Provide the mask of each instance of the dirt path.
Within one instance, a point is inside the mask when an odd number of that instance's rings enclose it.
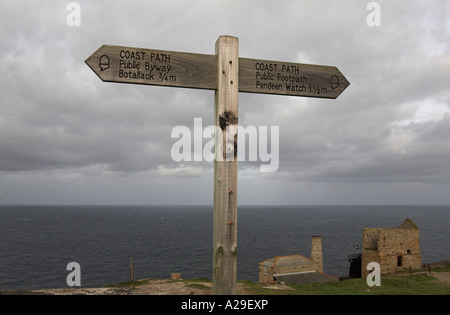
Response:
[[[0,291],[0,295],[212,295],[212,283],[199,281],[175,281],[167,280],[142,280],[143,284],[137,285],[135,287],[113,288],[75,288],[53,289],[20,290],[6,290]],[[243,285],[238,284],[236,294],[239,295],[249,294]]]
[[[446,283],[444,284],[450,285],[450,272],[432,272],[432,276],[436,278],[441,282]]]

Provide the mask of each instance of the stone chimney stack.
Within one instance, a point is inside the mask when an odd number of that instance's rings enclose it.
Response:
[[[311,259],[316,262],[317,262],[319,266],[318,265],[317,271],[324,273],[323,272],[323,264],[322,245],[322,240],[321,236],[314,236],[312,237],[311,254]]]

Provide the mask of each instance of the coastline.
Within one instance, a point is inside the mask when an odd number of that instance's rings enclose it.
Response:
[[[143,279],[134,282],[122,283],[112,286],[100,288],[84,288],[80,287],[68,288],[32,289],[4,289],[0,290],[0,295],[178,295],[193,296],[212,295],[212,284],[209,280],[203,279],[180,280],[162,279]],[[265,284],[261,283],[254,283],[250,281],[243,281],[237,283],[236,295],[257,295],[261,294],[266,295],[298,295],[290,285],[282,283]],[[385,277],[395,277],[399,278],[414,275],[419,275],[428,278],[432,277],[434,282],[440,284],[445,288],[447,288],[450,295],[450,271],[448,268],[444,270],[434,271],[430,273],[422,269],[413,272],[385,275]],[[261,289],[260,293],[254,293],[255,286]],[[374,289],[370,288],[364,291],[369,292]],[[366,294],[361,291],[354,294]],[[422,291],[417,294],[424,294]]]

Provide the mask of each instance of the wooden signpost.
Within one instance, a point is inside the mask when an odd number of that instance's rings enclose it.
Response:
[[[84,62],[104,81],[109,82],[153,85],[215,90],[215,107],[214,111],[216,128],[215,143],[214,182],[213,262],[213,295],[235,294],[237,271],[237,130],[238,122],[238,93],[242,92],[326,98],[335,99],[349,86],[349,82],[336,67],[240,58],[238,38],[229,36],[220,36],[216,43],[215,55],[210,55],[116,46],[103,45]],[[228,151],[230,147],[235,148],[231,157]]]
[[[199,54],[104,45],[85,61],[89,66],[103,81],[111,82],[154,85],[202,89],[217,90],[218,76],[218,55]],[[238,58],[239,67],[238,80],[239,92],[326,98],[336,98],[349,86],[349,82],[336,67],[243,58]]]
[[[208,55],[177,52],[135,48],[116,46],[103,45],[85,61],[88,65],[103,81],[123,83],[155,85],[216,90],[217,57],[213,55]]]
[[[336,67],[273,61],[240,58],[239,63],[240,68],[239,75],[239,92],[245,92],[310,97],[327,98],[335,99],[349,86],[349,82]]]

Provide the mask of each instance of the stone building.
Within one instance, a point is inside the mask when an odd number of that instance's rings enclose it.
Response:
[[[362,260],[361,265],[362,273],[362,277],[366,277],[371,271],[365,269],[370,262],[376,262],[380,264],[381,274],[393,273],[399,271],[407,269],[421,269],[421,257],[419,237],[419,229],[411,219],[407,219],[396,228],[363,228],[362,251]]]
[[[311,259],[300,255],[276,256],[259,263],[259,282],[270,283],[276,281],[291,283],[302,284],[316,282],[324,282],[337,281],[337,278],[327,275],[323,273],[322,239],[321,236],[312,236],[311,255]]]

